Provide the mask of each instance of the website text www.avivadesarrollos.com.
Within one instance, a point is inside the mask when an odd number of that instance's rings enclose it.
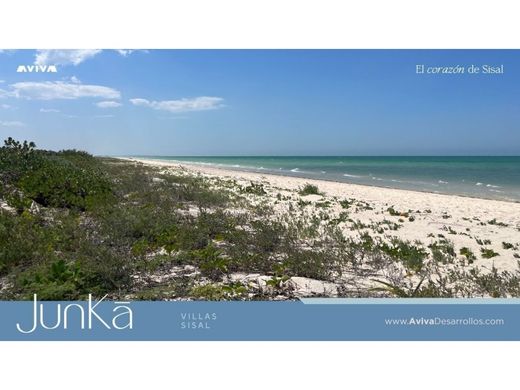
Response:
[[[461,318],[453,317],[439,317],[409,316],[411,317],[391,318],[385,318],[384,321],[385,325],[390,326],[502,326],[506,324],[503,318],[465,317]]]

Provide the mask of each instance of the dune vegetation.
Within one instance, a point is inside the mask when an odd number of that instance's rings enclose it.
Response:
[[[181,169],[168,169],[122,159],[94,157],[88,153],[76,150],[50,151],[37,149],[34,143],[16,141],[9,138],[0,149],[0,300],[31,299],[36,292],[41,300],[79,300],[90,293],[114,298],[157,300],[161,299],[254,300],[291,299],[302,296],[377,297],[467,297],[484,296],[499,297],[520,296],[520,272],[498,271],[482,272],[477,268],[467,268],[477,257],[469,248],[455,249],[447,237],[437,237],[430,245],[402,240],[392,234],[400,228],[400,224],[414,222],[412,212],[389,209],[388,214],[398,219],[368,226],[350,217],[352,210],[372,207],[361,199],[312,199],[321,196],[319,188],[309,185],[291,195],[276,193],[272,197],[262,183],[239,183],[232,179],[210,178]],[[327,212],[333,201],[339,204],[342,212],[335,214]],[[276,206],[285,202],[291,212],[276,213]],[[504,250],[517,251],[517,243],[503,243]],[[481,256],[492,257],[498,254],[483,247]],[[346,226],[357,235],[346,237],[342,231]]]

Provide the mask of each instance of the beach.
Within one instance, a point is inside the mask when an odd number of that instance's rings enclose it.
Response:
[[[163,172],[182,172],[186,174],[202,176],[214,181],[216,186],[221,185],[222,181],[232,181],[242,186],[253,183],[262,185],[268,195],[261,200],[273,208],[276,214],[300,216],[326,213],[331,220],[348,211],[348,220],[340,224],[345,237],[354,237],[365,231],[383,238],[397,237],[402,240],[430,245],[440,239],[452,242],[457,258],[468,268],[478,268],[485,272],[495,268],[499,271],[517,271],[520,258],[520,203],[388,188],[253,172],[193,163],[132,158],[132,160],[156,167],[164,168]],[[307,184],[315,185],[321,194],[300,195],[299,191]],[[474,255],[474,260],[460,252],[467,253],[466,248]],[[255,195],[248,195],[254,201]]]
[[[31,299],[36,291],[42,300],[74,300],[95,292],[115,300],[290,300],[305,297],[347,297],[351,298],[422,297],[434,298],[520,297],[520,202],[508,201],[361,184],[320,178],[300,177],[294,168],[272,172],[256,171],[247,168],[156,158],[123,158],[97,157],[75,150],[58,152],[40,151],[12,140],[10,147],[2,150],[6,185],[0,199],[1,244],[4,249],[0,258],[0,299]]]

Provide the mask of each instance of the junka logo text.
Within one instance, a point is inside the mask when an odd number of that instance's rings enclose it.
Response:
[[[109,330],[120,330],[133,329],[133,312],[129,306],[131,302],[113,302],[114,306],[110,317],[105,314],[105,318],[96,310],[100,304],[108,295],[93,303],[92,294],[89,294],[88,300],[84,303],[72,303],[68,304],[63,307],[61,303],[46,302],[39,302],[36,294],[34,294],[32,313],[32,322],[29,324],[23,324],[17,323],[16,327],[19,332],[26,334],[33,333],[36,329],[51,330],[61,329],[67,330],[72,318],[75,327],[77,323],[80,330],[91,330],[95,327],[103,327]]]

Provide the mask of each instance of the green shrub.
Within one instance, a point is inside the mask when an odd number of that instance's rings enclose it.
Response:
[[[21,143],[9,137],[8,139],[4,141],[4,146],[0,148],[0,174],[1,182],[5,185],[16,183],[23,175],[32,170],[39,165],[41,157],[35,149],[36,145],[32,142],[25,141]]]
[[[465,256],[467,259],[469,264],[473,263],[476,259],[476,257],[474,253],[469,248],[465,247],[464,247],[459,250],[460,255]]]
[[[422,269],[424,261],[428,255],[425,249],[419,246],[414,245],[407,241],[403,241],[398,239],[393,239],[390,245],[383,242],[379,247],[382,251],[390,256],[394,259],[401,262],[409,269],[417,272]]]
[[[472,282],[475,283],[480,292],[495,298],[502,297],[508,297],[512,296],[517,297],[520,293],[520,276],[518,272],[514,274],[508,271],[499,272],[493,265],[491,272],[483,273],[477,269],[470,270],[470,274]]]
[[[287,275],[296,276],[301,276],[321,280],[330,280],[335,271],[337,271],[337,267],[339,264],[338,259],[333,252],[322,250],[295,250],[288,253],[288,257],[284,262],[286,269]]]
[[[190,255],[195,261],[199,266],[203,275],[207,276],[212,279],[218,280],[220,277],[228,272],[228,267],[229,259],[223,256],[223,253],[212,245],[210,244],[205,248],[197,250],[191,252]]]
[[[210,301],[215,301],[239,299],[247,295],[247,289],[244,285],[239,282],[234,283],[226,284],[209,284],[197,286],[192,288],[190,295],[197,299],[209,300]]]
[[[242,193],[252,194],[260,196],[266,195],[267,193],[264,188],[263,184],[251,182],[250,185],[241,188],[240,191]]]
[[[16,282],[16,286],[22,289],[22,296],[26,299],[30,299],[33,294],[38,294],[39,300],[73,300],[78,298],[83,291],[83,276],[78,263],[67,263],[61,259],[53,262],[48,265],[43,265],[33,270],[27,271],[21,274]]]
[[[19,186],[25,194],[36,202],[46,207],[54,207],[84,210],[94,205],[107,199],[111,192],[110,183],[97,172],[76,166],[74,163],[66,159],[53,156],[47,158],[40,164],[39,168],[24,175],[19,182]]]
[[[502,227],[509,227],[507,226],[509,225],[502,222],[498,222],[495,217],[494,219],[488,221],[487,223],[491,225],[494,225]]]
[[[340,204],[342,208],[347,209],[348,209],[354,204],[355,200],[356,199],[346,199],[339,201],[339,205]]]
[[[431,249],[433,260],[439,263],[445,264],[452,263],[456,255],[453,243],[445,239],[441,239],[440,241],[437,241],[428,246]]]
[[[319,193],[319,188],[315,185],[307,183],[299,190],[299,195],[303,196],[310,195],[321,195],[320,191]]]
[[[393,206],[392,206],[387,209],[387,210],[391,216],[399,216],[408,218],[409,217],[409,213],[407,212],[403,212],[395,210]]]
[[[13,215],[0,211],[0,275],[10,272],[13,268],[20,267],[26,267],[38,262],[45,262],[53,258],[56,245],[56,241],[53,229],[45,228],[42,220],[26,212],[20,215]]]
[[[499,256],[499,253],[496,252],[491,249],[487,248],[481,248],[481,255],[482,257],[487,259]]]

